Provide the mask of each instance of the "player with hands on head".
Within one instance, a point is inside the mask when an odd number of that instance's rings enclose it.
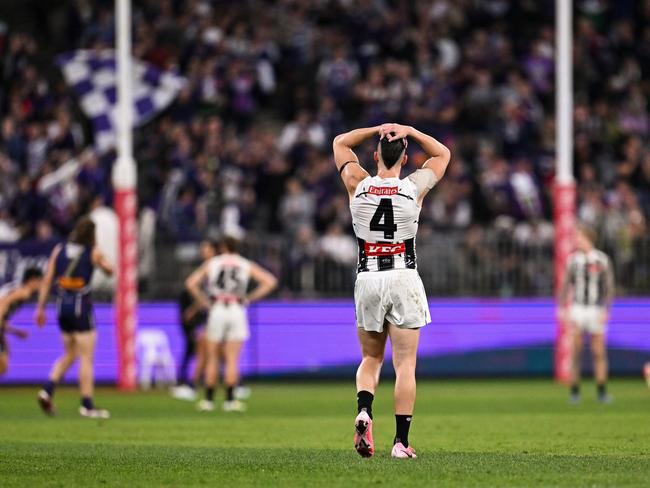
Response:
[[[425,290],[416,268],[415,240],[422,201],[428,193],[444,175],[450,160],[450,150],[434,138],[408,126],[392,123],[379,126],[357,129],[337,136],[333,142],[334,159],[349,196],[354,230],[358,241],[359,253],[354,295],[358,333],[362,356],[356,378],[358,415],[355,420],[354,446],[363,458],[374,455],[374,441],[372,437],[372,405],[384,357],[386,341],[390,336],[393,352],[393,363],[396,373],[394,396],[396,430],[391,456],[395,458],[416,458],[415,450],[409,443],[408,436],[414,408],[416,391],[415,368],[420,328],[431,322]],[[353,148],[374,137],[379,139],[374,156],[377,167],[377,176],[372,176],[361,166]],[[417,143],[428,156],[423,166],[404,178],[400,178],[401,171],[408,159],[406,152],[409,139]]]

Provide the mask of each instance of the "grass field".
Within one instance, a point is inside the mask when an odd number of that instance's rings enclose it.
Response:
[[[76,392],[70,388],[57,391],[58,417],[49,420],[37,410],[34,389],[0,389],[0,486],[193,486],[202,485],[232,487],[253,486],[397,486],[401,487],[422,486],[650,486],[650,393],[640,379],[612,382],[611,390],[617,402],[607,406],[595,404],[592,385],[585,385],[583,404],[572,408],[566,404],[565,391],[549,381],[420,381],[411,439],[420,457],[412,461],[393,461],[388,455],[394,427],[391,406],[391,392],[387,383],[380,390],[374,407],[377,454],[373,459],[360,459],[351,446],[355,394],[350,383],[254,384],[248,414],[197,413],[193,404],[174,400],[162,393],[124,394],[106,388],[98,392],[99,403],[111,410],[113,418],[105,422],[78,418]]]

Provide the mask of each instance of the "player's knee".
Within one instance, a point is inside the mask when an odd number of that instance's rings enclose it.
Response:
[[[78,356],[80,360],[81,361],[88,362],[88,361],[92,362],[94,358],[94,350],[90,349],[82,349],[81,351],[80,349]]]
[[[382,363],[383,365],[384,358],[383,354],[381,355],[364,355],[363,358],[363,363],[364,363],[370,366],[381,367]]]
[[[592,350],[592,355],[594,360],[597,361],[602,361],[606,360],[606,354],[604,348],[597,347]]]
[[[79,351],[75,349],[71,349],[65,351],[62,359],[66,362],[71,362],[75,360],[79,355]]]
[[[406,360],[393,360],[393,365],[397,376],[411,376],[415,377],[416,364],[415,360],[408,359]]]

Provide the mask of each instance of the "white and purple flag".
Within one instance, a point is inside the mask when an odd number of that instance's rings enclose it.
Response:
[[[114,50],[77,50],[57,56],[57,63],[63,72],[66,83],[72,88],[78,97],[83,111],[92,123],[95,136],[95,145],[100,154],[116,147],[116,112],[117,92],[116,65]],[[174,72],[162,71],[150,64],[134,59],[132,63],[133,75],[133,121],[135,128],[144,124],[171,104],[184,84],[184,79]]]

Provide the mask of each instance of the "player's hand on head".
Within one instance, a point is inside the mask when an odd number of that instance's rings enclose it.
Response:
[[[392,123],[387,124],[383,124],[380,129],[380,138],[387,137],[390,142],[399,139],[406,139],[410,132],[410,127],[408,126]]]
[[[388,136],[391,132],[394,132],[394,128],[396,124],[392,123],[385,123],[380,126],[379,134],[381,139]]]

